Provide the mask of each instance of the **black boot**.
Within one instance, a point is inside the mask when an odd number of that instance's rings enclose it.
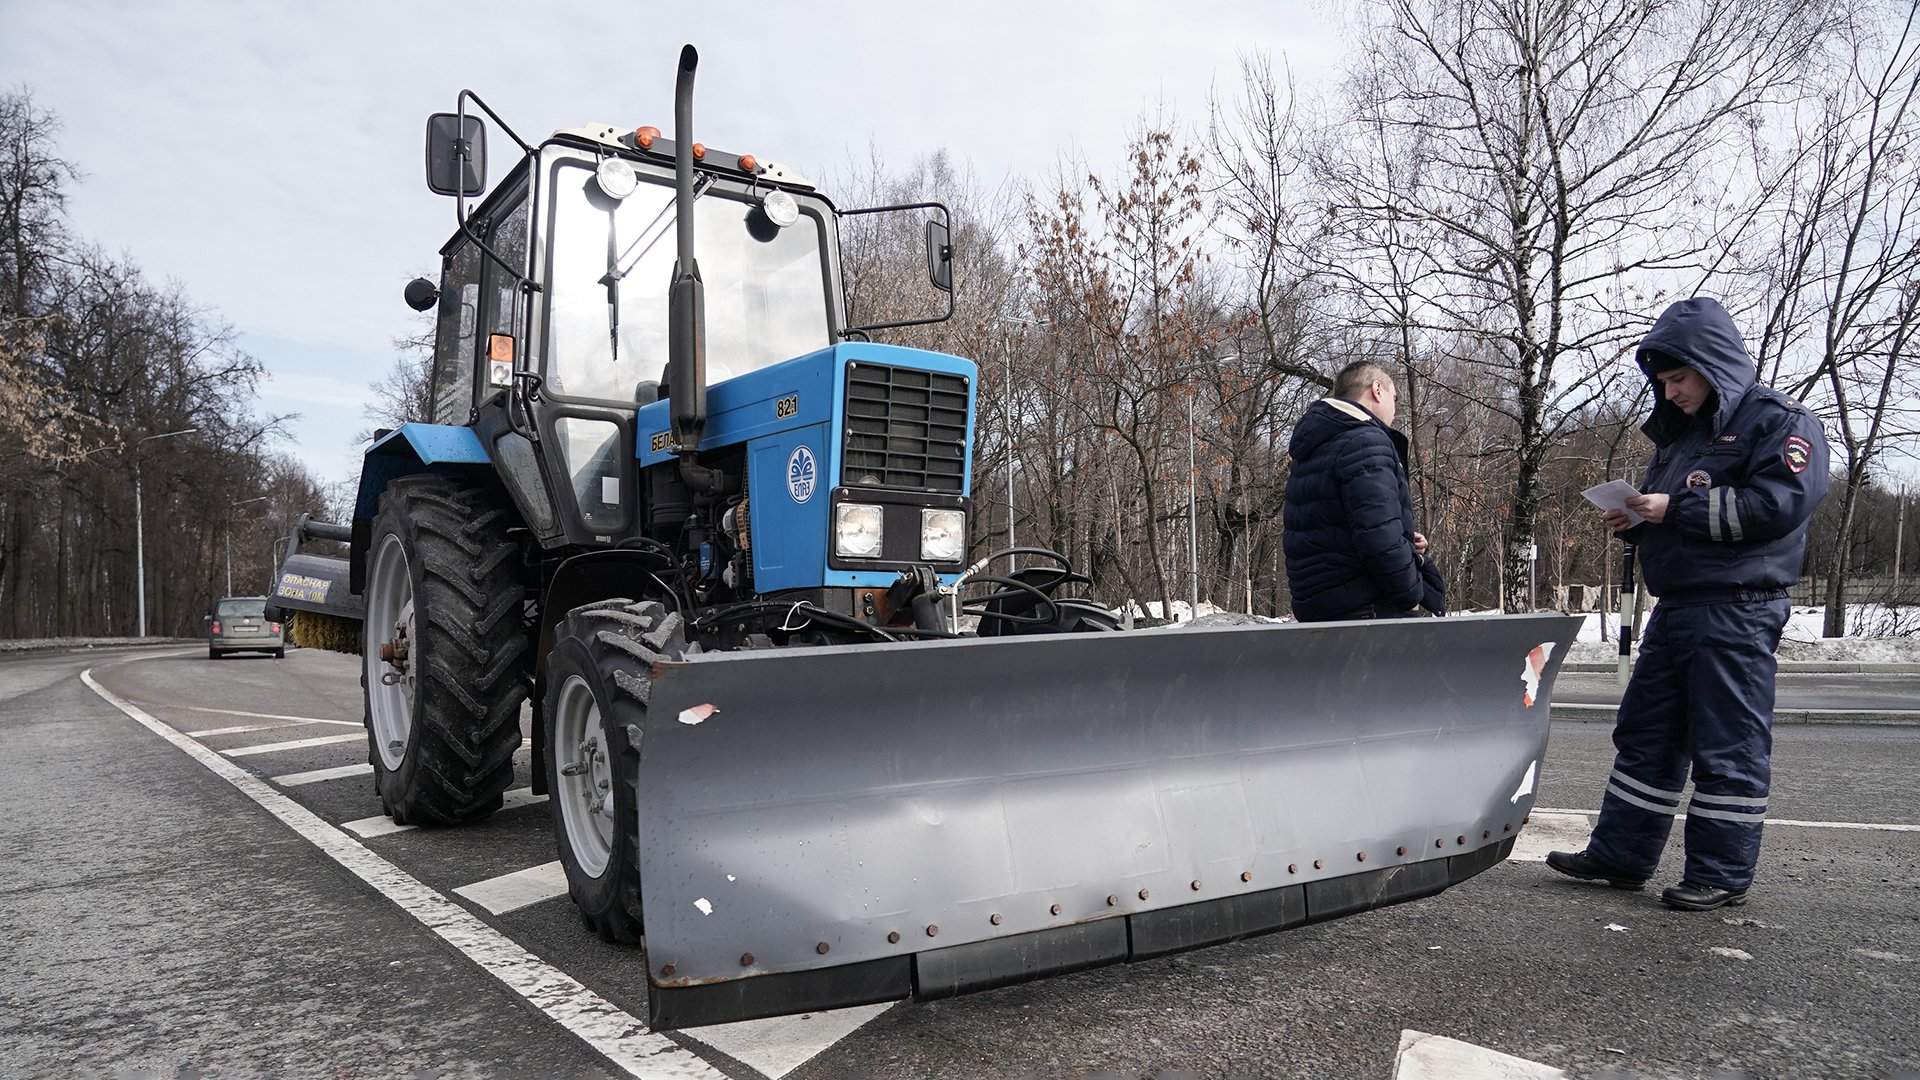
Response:
[[[1697,884],[1683,880],[1680,884],[1663,890],[1662,901],[1672,908],[1694,911],[1708,911],[1724,906],[1741,906],[1747,902],[1747,890],[1737,891]]]
[[[1604,881],[1611,886],[1620,889],[1639,890],[1647,883],[1647,877],[1627,874],[1595,859],[1586,852],[1567,852],[1553,851],[1547,856],[1546,863],[1548,867],[1564,875],[1584,880]]]

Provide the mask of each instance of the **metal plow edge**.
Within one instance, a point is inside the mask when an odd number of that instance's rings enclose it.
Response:
[[[929,999],[1244,938],[1434,894],[1503,860],[1531,808],[1546,746],[1551,687],[1580,619],[1557,614],[1227,627],[717,654],[656,666],[642,740],[638,812],[652,1025],[673,1028],[911,997]]]

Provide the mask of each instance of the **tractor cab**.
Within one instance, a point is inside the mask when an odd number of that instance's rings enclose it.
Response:
[[[499,183],[485,191],[486,127],[464,110],[468,100],[492,117],[478,97],[465,93],[460,114],[438,114],[428,122],[429,188],[457,198],[458,229],[442,249],[441,281],[415,280],[406,297],[417,310],[438,309],[431,379],[432,424],[472,429],[499,470],[521,515],[543,548],[615,545],[648,536],[672,542],[699,501],[673,467],[650,479],[639,459],[690,456],[703,468],[744,468],[744,445],[668,436],[636,426],[637,411],[673,395],[671,295],[680,253],[681,199],[674,142],[649,125],[628,129],[597,125],[560,129],[534,147],[494,120],[523,153]],[[864,336],[875,326],[850,326],[840,268],[839,211],[806,179],[787,166],[694,143],[690,148],[690,232],[699,238],[698,272],[704,311],[679,395],[705,415],[706,390]],[[951,298],[947,211],[937,203],[848,211],[925,217],[930,282]],[[940,321],[940,315],[886,325]]]

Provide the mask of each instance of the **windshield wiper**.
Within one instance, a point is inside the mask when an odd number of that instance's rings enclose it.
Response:
[[[608,291],[610,348],[612,362],[618,363],[619,299],[619,284],[628,271],[621,269],[622,265],[633,266],[646,256],[669,231],[673,223],[677,196],[667,202],[624,252],[617,251],[617,228],[614,209],[609,211],[608,252],[608,268],[599,281]],[[718,179],[709,175],[697,176],[692,199],[698,201]],[[635,248],[641,248],[636,256]]]

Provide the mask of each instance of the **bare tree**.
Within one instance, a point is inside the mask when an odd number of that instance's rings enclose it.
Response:
[[[1762,104],[1791,87],[1822,28],[1822,8],[1807,0],[1581,0],[1547,5],[1531,0],[1381,0],[1348,95],[1353,115],[1389,158],[1418,164],[1394,175],[1370,167],[1365,157],[1339,174],[1334,212],[1432,230],[1442,244],[1407,325],[1490,347],[1457,349],[1457,359],[1496,372],[1495,392],[1477,403],[1511,423],[1511,487],[1503,570],[1505,607],[1528,606],[1526,553],[1545,494],[1541,467],[1587,406],[1606,395],[1628,345],[1643,331],[1650,308],[1666,298],[1663,283],[1709,266],[1719,248],[1698,207],[1726,197],[1737,140]]]

